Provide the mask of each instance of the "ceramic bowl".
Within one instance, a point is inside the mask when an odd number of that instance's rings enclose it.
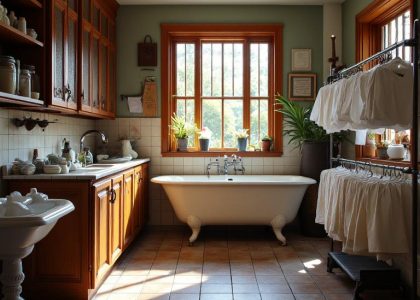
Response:
[[[45,165],[43,168],[44,173],[49,174],[57,174],[61,173],[61,167],[58,165]]]
[[[20,169],[20,174],[25,175],[33,175],[35,173],[36,169],[36,168],[34,164],[27,164],[23,166]]]

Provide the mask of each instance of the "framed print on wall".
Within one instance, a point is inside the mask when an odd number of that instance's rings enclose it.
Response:
[[[297,74],[290,73],[288,80],[288,96],[289,100],[309,100],[314,101],[316,96],[316,85],[317,81],[316,78],[316,74],[312,73],[303,74],[295,73]]]
[[[292,49],[292,65],[291,67],[292,71],[311,71],[311,49]]]

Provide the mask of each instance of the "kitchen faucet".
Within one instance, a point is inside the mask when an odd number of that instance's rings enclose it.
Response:
[[[100,135],[103,144],[104,144],[108,143],[108,139],[105,134],[101,131],[95,130],[89,130],[82,134],[80,141],[80,151],[81,153],[84,149],[83,145],[85,137],[94,133]]]

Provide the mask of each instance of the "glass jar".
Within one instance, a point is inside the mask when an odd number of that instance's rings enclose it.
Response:
[[[25,69],[29,70],[29,71],[31,75],[31,92],[35,92],[39,93],[40,91],[40,78],[38,74],[37,75],[35,66],[31,65],[23,65],[23,67],[21,68]]]
[[[20,72],[19,83],[19,91],[21,96],[27,97],[31,97],[31,75],[30,70],[22,68]]]
[[[16,92],[16,81],[17,77],[16,62],[14,58],[10,56],[0,56],[0,91],[11,94],[15,94]]]

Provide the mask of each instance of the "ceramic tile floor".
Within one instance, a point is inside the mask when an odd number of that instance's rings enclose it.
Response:
[[[96,300],[114,300],[118,299],[131,300],[252,300],[273,300],[310,299],[347,300],[352,298],[353,283],[341,272],[330,274],[326,272],[326,257],[329,250],[329,241],[325,239],[306,238],[295,234],[287,234],[288,246],[284,247],[280,246],[269,228],[252,229],[248,228],[212,228],[203,230],[193,247],[188,246],[189,231],[185,229],[179,230],[157,230],[149,229],[141,235],[119,261],[94,298]],[[403,299],[389,292],[364,294],[362,299]]]

